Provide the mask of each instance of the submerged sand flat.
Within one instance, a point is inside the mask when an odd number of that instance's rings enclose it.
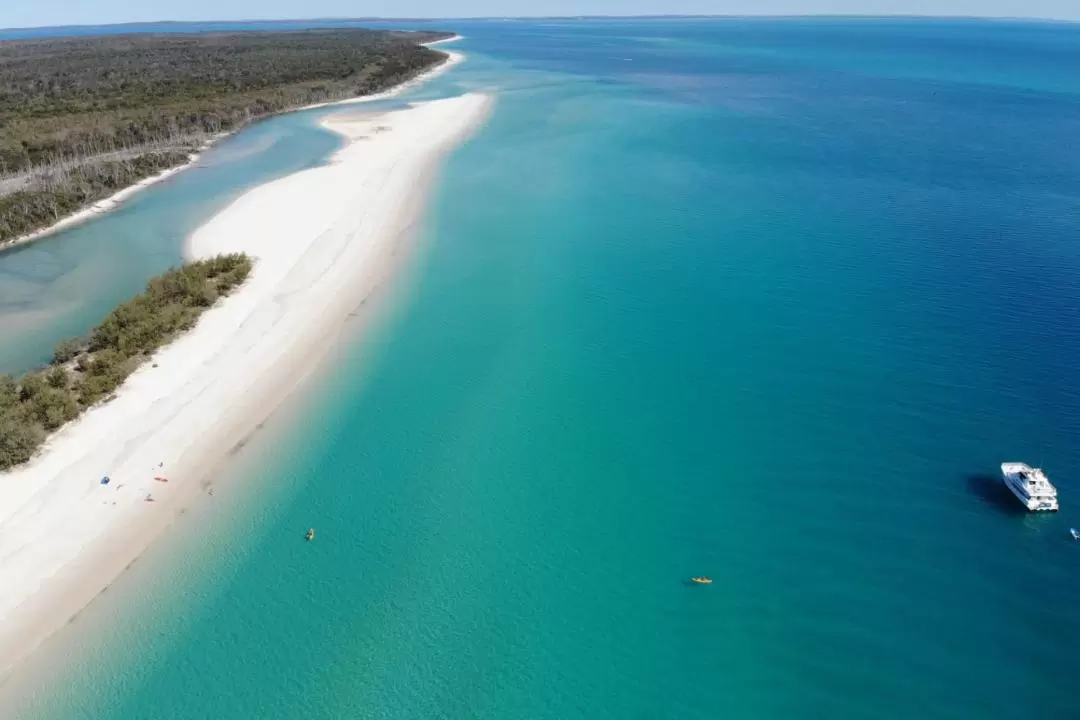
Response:
[[[242,250],[257,259],[249,282],[202,317],[194,330],[162,350],[125,382],[115,400],[92,410],[54,436],[40,456],[24,468],[0,476],[0,671],[10,667],[108,584],[173,517],[182,493],[201,492],[201,482],[228,450],[261,422],[326,352],[350,312],[370,294],[387,271],[394,247],[416,218],[427,182],[438,161],[483,121],[492,105],[490,96],[469,94],[388,113],[329,117],[322,124],[348,140],[326,166],[301,172],[252,189],[190,236],[186,253],[193,259]]]

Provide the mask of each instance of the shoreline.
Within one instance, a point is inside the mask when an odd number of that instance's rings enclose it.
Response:
[[[44,228],[39,229],[0,244],[0,254],[7,251],[44,238],[97,217],[118,207],[139,192],[194,166],[203,154],[221,140],[245,129],[246,125],[234,131],[219,133],[203,143],[196,152],[189,154],[187,162],[165,170],[122,189],[107,197],[90,204]],[[393,98],[444,73],[464,60],[464,54],[453,52],[446,52],[446,59],[413,78],[381,92],[363,96],[302,106],[267,116],[258,120],[291,113],[339,105],[373,102]],[[464,36],[456,35],[443,40],[420,44],[427,47],[460,40]]]
[[[0,566],[7,582],[0,593],[0,683],[18,668],[18,663],[102,592],[176,517],[184,502],[205,492],[209,474],[315,370],[343,333],[347,317],[384,283],[401,238],[409,233],[424,205],[423,193],[444,156],[477,129],[491,110],[490,96],[470,94],[357,118],[341,115],[322,120],[322,125],[347,141],[325,165],[281,178],[248,191],[189,237],[184,255],[193,258],[243,250],[257,258],[251,278],[229,298],[207,312],[192,331],[161,350],[122,386],[115,400],[94,408],[50,439],[40,455],[26,467],[6,475],[0,485]],[[97,482],[105,471],[113,480],[105,487]],[[153,480],[155,473],[169,477],[167,485]]]
[[[456,33],[451,37],[426,43],[421,44],[428,47],[459,41],[465,38],[461,35]]]
[[[413,78],[387,90],[374,94],[303,106],[287,112],[296,112],[335,106],[368,103],[394,98],[415,87],[438,77],[465,60],[464,54],[456,52],[446,51],[446,60]],[[440,43],[457,41],[461,36],[456,37],[436,42]]]
[[[213,138],[202,145],[197,152],[189,154],[187,162],[167,169],[122,189],[111,195],[88,205],[72,214],[60,219],[51,225],[0,244],[0,253],[44,238],[68,228],[73,227],[112,210],[140,191],[164,180],[194,165],[202,155],[207,150],[219,139],[226,136],[222,134]]]

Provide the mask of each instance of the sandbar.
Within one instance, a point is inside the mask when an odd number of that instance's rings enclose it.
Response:
[[[52,437],[38,457],[22,468],[0,475],[0,678],[105,588],[174,518],[183,494],[202,492],[202,483],[236,445],[266,419],[337,341],[347,318],[381,283],[396,246],[414,225],[432,175],[444,156],[483,124],[494,103],[489,95],[471,93],[380,113],[336,113],[322,120],[322,126],[344,137],[345,143],[326,164],[260,185],[240,197],[188,237],[185,254],[193,259],[242,250],[255,258],[253,274],[244,285],[205,313],[194,329],[160,351],[125,382],[113,400],[92,409]]]

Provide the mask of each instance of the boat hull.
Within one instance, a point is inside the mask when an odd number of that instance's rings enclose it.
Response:
[[[1010,484],[1006,482],[1007,487],[1030,512],[1056,512],[1059,508],[1057,500],[1047,500],[1027,497],[1020,493]]]
[[[1002,478],[1005,485],[1030,512],[1056,512],[1059,508],[1056,492],[1040,472],[1020,463],[1002,463]],[[1040,473],[1039,477],[1044,479],[1040,485],[1033,485],[1035,494],[1030,493],[1024,479],[1024,474],[1032,472]]]

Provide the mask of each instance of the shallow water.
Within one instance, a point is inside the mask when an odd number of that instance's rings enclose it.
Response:
[[[725,20],[712,22],[461,23],[471,60],[416,97],[482,87],[499,89],[497,113],[480,135],[452,156],[424,224],[422,251],[400,285],[393,310],[313,383],[301,408],[270,423],[221,479],[222,492],[197,509],[77,623],[62,681],[44,684],[18,715],[32,718],[479,717],[1069,718],[1078,716],[1080,546],[1068,537],[1080,488],[1078,357],[1080,159],[1069,151],[1080,120],[1080,27],[1031,23]],[[1006,458],[1045,464],[1062,493],[1062,514],[1024,515],[995,477]],[[295,165],[321,161],[328,149],[282,130],[280,147],[296,150]],[[148,225],[181,189],[170,183],[146,194]],[[146,256],[173,262],[180,241],[159,236]],[[263,128],[287,127],[310,133],[310,122],[281,118]],[[705,572],[717,581],[707,588],[687,586],[684,578]],[[40,326],[24,351],[56,328]]]

